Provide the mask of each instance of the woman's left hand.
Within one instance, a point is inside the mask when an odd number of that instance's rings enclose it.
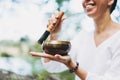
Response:
[[[34,52],[30,52],[31,55],[34,56],[38,57],[47,58],[47,59],[57,61],[62,63],[66,65],[67,67],[71,61],[71,57],[69,55],[67,56],[62,56],[58,54],[54,55],[54,56],[49,54],[43,53]]]

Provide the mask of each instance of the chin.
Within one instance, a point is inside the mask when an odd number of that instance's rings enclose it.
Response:
[[[93,14],[87,13],[87,16],[91,18],[94,18],[96,16]]]
[[[94,11],[90,11],[92,12],[86,12],[87,16],[91,18],[95,18],[96,16],[96,12]]]

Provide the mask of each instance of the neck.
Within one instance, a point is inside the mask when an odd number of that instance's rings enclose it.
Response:
[[[109,13],[106,13],[101,16],[95,19],[94,18],[95,25],[96,33],[100,33],[104,31],[109,28],[112,22],[112,20]]]

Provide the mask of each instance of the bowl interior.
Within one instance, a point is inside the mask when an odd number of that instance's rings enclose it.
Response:
[[[53,55],[57,54],[64,55],[68,55],[66,54],[70,51],[71,45],[72,44],[68,41],[47,41],[43,43],[43,49],[45,52],[46,53]]]

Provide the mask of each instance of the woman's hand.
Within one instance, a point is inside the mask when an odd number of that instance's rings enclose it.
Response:
[[[56,40],[58,37],[58,33],[59,33],[61,29],[61,25],[62,21],[66,18],[63,18],[64,12],[60,11],[61,12],[57,12],[57,13],[52,15],[52,16],[48,21],[47,29],[50,33],[50,39],[52,40]]]
[[[71,61],[71,60],[70,56],[62,56],[58,54],[54,55],[54,56],[49,54],[43,53],[34,52],[30,52],[31,55],[33,56],[45,58],[45,62],[49,62],[47,61],[52,60],[60,62],[66,65],[66,66],[70,66],[69,65]]]
[[[64,64],[70,69],[75,69],[76,67],[76,63],[69,57],[71,56],[62,56],[57,54],[53,56],[54,55],[51,55],[44,53],[30,52],[31,55],[34,56],[46,58],[50,60],[52,60],[60,62]],[[76,71],[74,72],[82,79],[80,80],[85,80],[87,75],[87,72],[79,67],[78,67]],[[46,60],[46,59],[45,58],[45,60]]]

